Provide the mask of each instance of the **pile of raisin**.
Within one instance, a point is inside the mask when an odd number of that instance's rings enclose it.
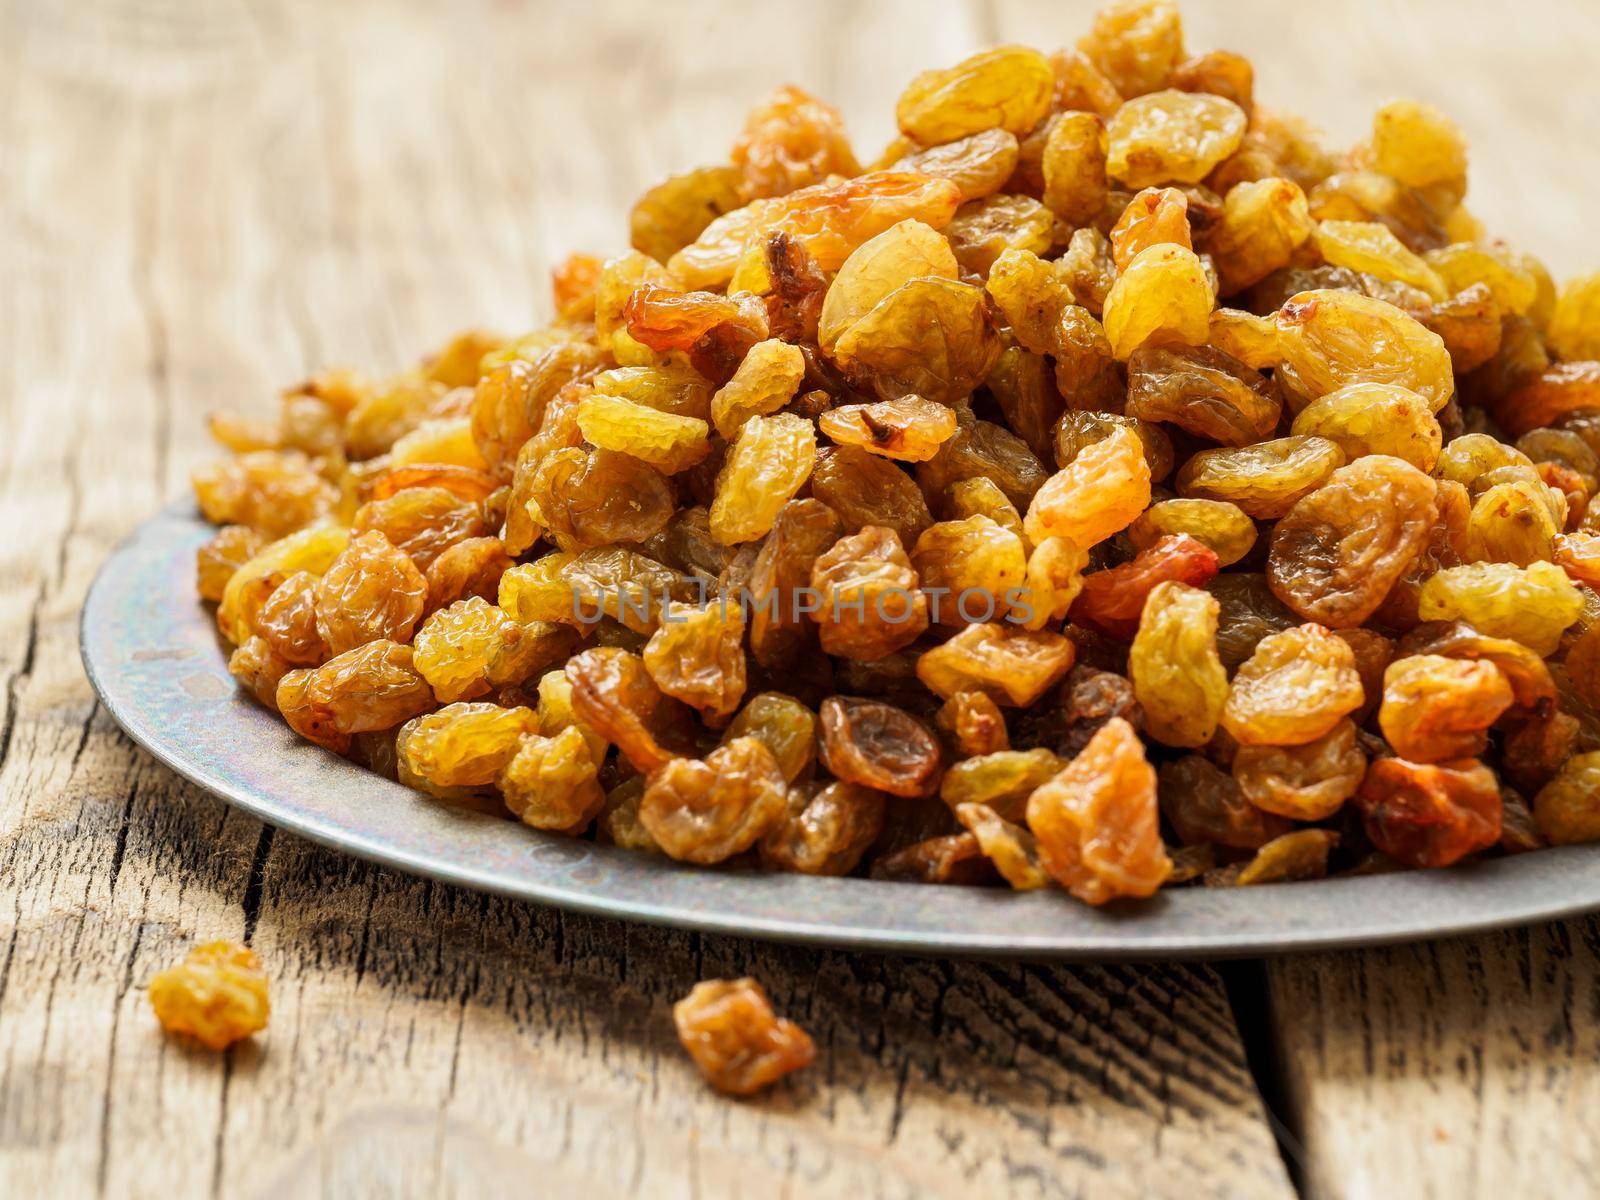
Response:
[[[277,423],[217,415],[211,431],[234,455],[196,473],[199,507],[221,529],[199,554],[199,577],[243,684],[302,736],[437,798],[643,853],[812,874],[1066,890],[1091,905],[1191,882],[1232,886],[1415,867],[1600,838],[1600,357],[1600,273],[1557,287],[1540,261],[1487,234],[1465,205],[1467,145],[1449,118],[1414,100],[1384,105],[1366,142],[1335,153],[1300,118],[1255,104],[1251,63],[1230,52],[1191,53],[1168,0],[1121,0],[1071,49],[996,48],[912,79],[894,109],[900,135],[877,155],[857,156],[838,110],[792,85],[753,111],[723,163],[687,171],[645,192],[628,218],[632,249],[608,258],[575,254],[554,271],[554,320],[518,337],[464,333],[415,368],[384,379],[331,370],[285,392]]]

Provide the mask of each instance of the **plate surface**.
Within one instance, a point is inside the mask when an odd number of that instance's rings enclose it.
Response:
[[[108,711],[133,739],[178,773],[256,817],[325,845],[405,871],[491,892],[603,915],[757,937],[893,951],[1102,959],[1215,957],[1400,941],[1524,923],[1600,908],[1600,845],[1543,851],[1446,871],[1414,872],[1245,889],[1178,888],[1139,905],[1097,911],[1055,894],[697,869],[658,858],[530,830],[510,821],[451,809],[296,738],[277,718],[244,697],[229,675],[210,614],[193,596],[194,551],[212,532],[185,502],[146,520],[107,560],[90,590],[82,616],[82,652],[89,678]]]

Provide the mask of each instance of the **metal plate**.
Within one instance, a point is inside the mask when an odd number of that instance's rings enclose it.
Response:
[[[186,503],[148,519],[107,561],[91,588],[82,617],[82,652],[89,679],[110,713],[132,738],[181,775],[258,818],[321,843],[397,869],[491,892],[608,916],[756,937],[893,951],[1102,959],[1213,957],[1393,942],[1524,923],[1600,908],[1600,845],[1537,852],[1447,871],[1414,872],[1244,889],[1175,889],[1144,903],[1093,911],[1063,895],[695,869],[662,859],[529,830],[515,823],[446,807],[294,737],[277,718],[245,698],[229,676],[209,612],[193,596],[194,551],[212,532]]]

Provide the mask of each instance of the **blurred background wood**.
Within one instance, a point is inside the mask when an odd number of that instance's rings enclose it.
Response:
[[[147,512],[183,491],[211,407],[269,411],[278,386],[332,362],[397,368],[462,325],[523,329],[545,317],[548,266],[570,250],[621,247],[626,204],[670,170],[723,157],[746,108],[778,80],[794,80],[841,105],[865,157],[891,137],[893,97],[914,72],[998,39],[1056,46],[1085,29],[1093,5],[1082,0],[529,3],[93,0],[77,4],[0,3],[0,513],[0,1194],[198,1196],[467,1194],[1189,1196],[1549,1196],[1589,1191],[1596,1172],[1598,926],[1592,921],[1420,947],[1255,965],[1103,968],[884,960],[634,928],[507,903],[370,868],[265,828],[173,778],[125,740],[93,703],[76,658],[75,616],[88,580],[110,546]],[[1315,117],[1338,143],[1362,137],[1371,107],[1394,94],[1420,95],[1456,115],[1474,143],[1471,205],[1493,230],[1546,257],[1559,276],[1600,264],[1589,200],[1600,188],[1592,141],[1600,10],[1588,0],[1267,3],[1221,0],[1185,5],[1191,45],[1236,48],[1257,60],[1259,96]],[[762,1101],[730,1104],[703,1091],[672,1040],[668,1007],[700,975],[754,972],[819,1039],[818,1066]],[[148,1013],[143,984],[196,937],[247,936],[273,972],[275,1016],[268,1035],[219,1059],[163,1040]]]

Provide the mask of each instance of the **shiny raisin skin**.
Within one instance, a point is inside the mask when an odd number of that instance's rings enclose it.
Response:
[[[776,1016],[763,988],[752,978],[701,981],[673,1007],[673,1015],[679,1039],[708,1082],[719,1091],[742,1096],[751,1095],[812,1062],[815,1053],[811,1039],[797,1024]]]

